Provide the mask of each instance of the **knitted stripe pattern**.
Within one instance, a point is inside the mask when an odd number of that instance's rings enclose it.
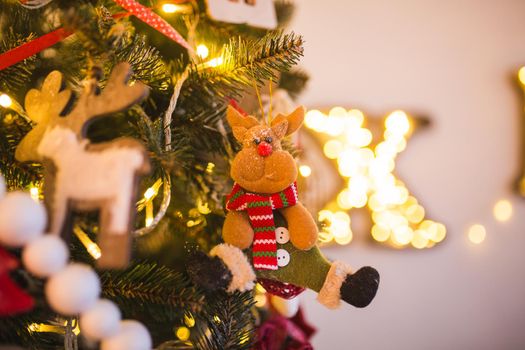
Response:
[[[293,206],[298,202],[298,195],[296,182],[295,182],[282,191],[271,195],[263,195],[251,193],[246,191],[239,185],[235,183],[231,192],[227,197],[226,202],[226,209],[232,211],[242,211],[246,210],[249,217],[250,223],[254,231],[254,239],[252,247],[252,256],[254,268],[258,270],[278,270],[277,257],[277,246],[273,210]]]

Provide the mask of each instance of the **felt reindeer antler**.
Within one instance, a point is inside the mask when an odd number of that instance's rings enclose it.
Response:
[[[127,108],[145,98],[149,91],[147,86],[140,82],[136,82],[132,85],[128,85],[128,81],[131,75],[131,66],[124,62],[115,66],[102,93],[97,94],[97,88],[92,84],[86,88],[80,96],[73,110],[64,117],[60,117],[72,97],[71,90],[62,90],[62,74],[57,71],[51,72],[46,78],[41,90],[31,89],[26,96],[25,105],[29,117],[36,125],[22,140],[18,146],[15,155],[16,159],[21,162],[32,161],[42,161],[41,157],[37,152],[37,148],[43,136],[47,129],[57,125],[73,130],[79,139],[84,138],[87,127],[90,121]]]

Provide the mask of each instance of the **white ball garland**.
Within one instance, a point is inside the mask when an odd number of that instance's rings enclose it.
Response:
[[[93,306],[96,302],[99,296],[101,290],[100,283],[98,276],[89,265],[77,263],[72,263],[63,270],[52,276],[48,281],[45,288],[47,300],[53,309],[64,315],[73,315],[84,312]]]
[[[145,326],[139,322],[134,320],[123,320],[120,324],[119,332],[114,336],[104,339],[101,343],[100,350],[150,350],[152,347],[152,342],[151,337]]]
[[[138,321],[130,320],[121,321],[121,313],[117,306],[109,300],[98,299],[101,291],[100,281],[98,276],[90,266],[78,263],[72,263],[66,266],[69,256],[68,248],[61,238],[51,235],[43,235],[47,222],[47,216],[44,206],[40,203],[33,200],[29,194],[22,192],[12,192],[6,194],[4,179],[0,175],[0,243],[10,247],[24,247],[22,254],[22,260],[27,270],[39,278],[49,277],[45,287],[45,292],[48,302],[53,310],[67,316],[80,314],[80,332],[88,339],[101,341],[101,350],[152,350],[152,340],[147,328]]]
[[[41,278],[48,277],[64,269],[67,263],[69,256],[69,252],[68,248],[62,239],[54,235],[45,235],[34,240],[25,246],[22,256],[22,260],[26,268],[34,275]]]
[[[9,192],[0,202],[0,242],[11,247],[19,247],[23,246],[42,234],[47,222],[46,212],[42,204],[34,201],[29,194],[22,192]]]
[[[0,200],[4,197],[6,190],[5,182],[4,180],[0,175]]]
[[[117,306],[112,302],[106,299],[99,299],[93,307],[83,313],[80,319],[80,328],[84,336],[85,337],[92,340],[99,340],[116,335],[118,332],[120,327],[121,313]]]

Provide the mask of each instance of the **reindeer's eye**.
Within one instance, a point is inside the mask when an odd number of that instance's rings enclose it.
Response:
[[[272,137],[266,137],[265,140],[265,142],[270,143],[272,143],[273,140]]]
[[[254,138],[253,142],[257,145],[259,145],[261,141],[259,138]]]

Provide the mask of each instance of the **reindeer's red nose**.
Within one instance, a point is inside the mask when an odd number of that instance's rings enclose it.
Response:
[[[257,147],[258,154],[263,157],[269,156],[272,152],[272,148],[271,144],[265,142],[261,142]]]

